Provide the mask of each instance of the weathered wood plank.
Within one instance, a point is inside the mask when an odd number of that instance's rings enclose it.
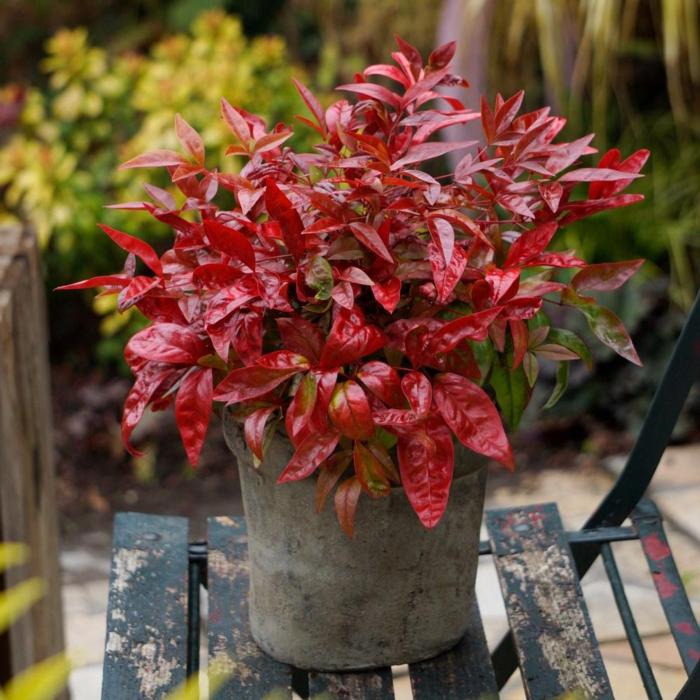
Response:
[[[0,685],[9,676],[61,650],[63,643],[58,556],[58,535],[51,427],[51,413],[44,291],[39,255],[33,235],[20,227],[0,227],[0,473],[0,540],[25,542],[32,552],[29,566],[9,570],[0,582],[8,587],[29,576],[39,576],[47,582],[47,594],[29,613],[18,620],[0,642]]]
[[[392,675],[390,667],[375,670],[349,673],[309,673],[309,689],[311,698],[318,696],[336,698],[347,700],[393,700],[394,696]]]
[[[463,639],[451,650],[433,659],[410,665],[409,670],[412,688],[415,700],[491,700],[498,697],[498,691],[482,623],[476,602],[471,611],[469,627]]]
[[[132,513],[120,513],[115,516],[107,623],[107,633],[102,694],[102,700],[148,700],[163,697],[186,679],[187,640],[188,553],[187,549],[188,519]]]
[[[208,647],[210,680],[214,681],[225,676],[226,680],[215,695],[216,700],[250,700],[291,698],[292,668],[277,662],[260,650],[250,634],[248,614],[249,571],[246,528],[243,518],[216,517],[208,519],[208,560],[207,569],[209,602]]]
[[[520,508],[486,511],[486,523],[511,630],[514,638],[527,695],[530,700],[542,700],[554,698],[568,691],[578,691],[597,700],[613,698],[609,682],[602,660],[557,508],[554,503]]]

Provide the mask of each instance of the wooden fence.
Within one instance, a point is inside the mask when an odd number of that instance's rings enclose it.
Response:
[[[31,611],[20,618],[0,640],[0,686],[11,675],[63,649],[63,637],[58,556],[58,536],[52,444],[50,389],[44,288],[36,242],[29,232],[18,227],[0,227],[0,540],[25,542],[31,549],[30,565],[7,571],[0,587],[11,586],[30,576],[40,576],[47,584],[47,595]]]

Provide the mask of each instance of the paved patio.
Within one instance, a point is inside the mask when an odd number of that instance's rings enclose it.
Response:
[[[85,535],[79,547],[63,550],[61,556],[64,580],[63,596],[68,650],[77,665],[71,676],[72,700],[96,700],[100,691],[109,567],[110,534],[99,532]],[[664,514],[666,530],[678,565],[694,605],[696,615],[700,617],[700,522],[697,514],[700,495],[700,444],[668,448],[656,474],[650,494]],[[582,458],[580,463],[571,463],[570,468],[523,472],[489,485],[486,508],[557,500],[567,529],[577,529],[598,503],[624,462],[622,457],[591,465],[590,458]],[[616,557],[624,578],[627,592],[663,697],[674,697],[686,678],[637,541],[615,544]],[[645,695],[602,565],[598,562],[584,579],[583,588],[616,697],[620,700],[638,700]],[[507,627],[494,566],[485,556],[478,567],[477,594],[490,646],[495,644]],[[396,700],[411,698],[408,678],[399,666],[395,671]],[[502,693],[503,700],[521,700],[524,695],[515,677]]]

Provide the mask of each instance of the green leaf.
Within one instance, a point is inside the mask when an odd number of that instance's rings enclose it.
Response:
[[[569,330],[552,328],[549,333],[547,339],[548,342],[560,345],[570,350],[580,357],[585,363],[590,370],[593,363],[591,354],[589,349],[581,338]]]
[[[538,360],[535,354],[528,351],[523,358],[523,368],[530,388],[533,388],[537,379],[539,371],[539,365]]]
[[[316,292],[315,298],[320,301],[328,300],[331,296],[333,285],[333,274],[332,269],[329,263],[323,256],[318,255],[313,258],[307,271],[305,277],[306,284]]]
[[[5,591],[0,592],[0,633],[6,630],[11,624],[44,595],[45,587],[43,581],[38,578],[32,578],[21,583]]]
[[[29,549],[24,543],[5,542],[0,544],[0,572],[1,572],[13,566],[17,566],[27,562],[29,555]]]
[[[480,342],[474,341],[469,341],[470,345],[475,357],[482,377],[487,377],[494,361],[494,351],[492,342],[488,339]]]
[[[562,293],[562,303],[578,308],[585,316],[592,331],[601,342],[629,361],[640,366],[642,364],[631,340],[622,322],[611,310],[601,306],[593,298],[579,296],[572,288],[567,288]]]
[[[4,689],[4,700],[53,700],[66,685],[71,666],[64,654],[58,654],[39,663],[22,672],[10,681]]]
[[[568,385],[569,373],[569,363],[565,361],[559,363],[556,374],[556,384],[548,400],[544,406],[545,409],[549,409],[556,405],[564,393]]]
[[[515,370],[510,369],[508,365],[512,363],[512,359],[508,357],[506,366],[502,365],[503,360],[499,357],[499,361],[494,363],[490,379],[490,383],[495,392],[498,405],[509,428],[513,431],[517,429],[530,397],[530,389],[522,364]]]

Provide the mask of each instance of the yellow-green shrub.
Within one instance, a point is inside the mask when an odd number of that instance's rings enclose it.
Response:
[[[283,39],[274,35],[247,39],[237,18],[217,11],[200,14],[188,33],[169,36],[154,44],[147,54],[126,53],[115,55],[91,45],[84,29],[62,29],[47,42],[42,68],[48,75],[48,89],[29,89],[17,130],[0,149],[0,223],[20,219],[30,222],[37,231],[44,253],[50,286],[98,271],[113,269],[117,262],[113,248],[95,225],[100,221],[116,227],[133,227],[133,215],[127,219],[123,212],[103,209],[105,204],[143,199],[142,180],[116,170],[119,163],[146,149],[175,147],[172,125],[175,113],[179,112],[202,134],[212,163],[229,162],[234,169],[235,159],[223,159],[226,128],[212,119],[221,97],[265,117],[269,122],[288,121],[305,110],[291,81],[292,75],[304,79],[300,70],[292,65]],[[138,235],[156,242],[166,228],[144,216]],[[131,320],[108,317],[102,326],[106,334],[113,333]],[[313,138],[302,126],[298,139]],[[111,308],[103,304],[98,310],[105,315]],[[102,347],[110,357],[112,345]]]

